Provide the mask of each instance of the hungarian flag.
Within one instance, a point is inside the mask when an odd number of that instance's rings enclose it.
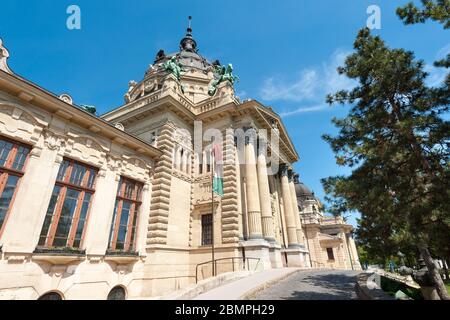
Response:
[[[223,161],[222,146],[219,144],[215,144],[213,148],[212,153],[214,163],[213,168],[214,175],[213,180],[213,192],[218,195],[222,197],[224,196],[223,170]]]

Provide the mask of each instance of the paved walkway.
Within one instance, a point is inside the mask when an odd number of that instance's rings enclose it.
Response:
[[[360,272],[354,271],[349,271],[314,270],[310,271],[302,271],[294,274],[267,289],[256,294],[254,300],[350,300],[357,299],[354,287],[356,283],[356,275]]]
[[[263,271],[250,276],[225,285],[202,294],[195,298],[194,300],[238,300],[249,292],[257,288],[266,284],[266,283],[283,279],[292,274],[302,269],[294,268],[285,268],[283,269],[275,269]]]

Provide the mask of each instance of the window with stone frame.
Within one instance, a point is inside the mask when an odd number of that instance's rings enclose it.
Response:
[[[77,249],[81,247],[83,242],[89,216],[90,207],[95,190],[95,184],[98,171],[96,168],[86,165],[70,159],[64,159],[60,167],[55,185],[50,201],[42,229],[38,246],[42,248],[70,248]]]
[[[141,183],[122,177],[119,183],[113,217],[111,225],[109,241],[109,250],[114,251],[119,251],[130,252],[135,250],[135,246],[138,221],[138,215],[141,204],[142,191],[143,187]]]
[[[201,221],[202,227],[201,232],[202,230],[202,246],[212,245],[212,235],[213,221],[212,222],[213,217],[212,214],[206,214],[201,216]]]
[[[335,260],[333,248],[327,248],[328,261],[329,260]]]
[[[24,174],[25,168],[31,149],[30,147],[20,143],[1,137],[0,138],[0,235],[1,235],[9,215],[19,183]]]

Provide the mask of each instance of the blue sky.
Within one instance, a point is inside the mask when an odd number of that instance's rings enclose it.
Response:
[[[0,15],[0,35],[10,52],[9,65],[15,72],[57,94],[65,92],[71,94],[76,103],[94,105],[103,113],[122,104],[129,80],[140,80],[149,64],[153,63],[157,51],[162,48],[169,52],[177,52],[180,39],[184,36],[188,16],[192,14],[194,34],[202,54],[211,60],[218,59],[223,63],[232,63],[241,80],[235,89],[242,98],[254,98],[272,107],[281,114],[301,157],[301,161],[295,165],[303,180],[320,198],[324,196],[320,179],[332,175],[349,173],[348,169],[337,166],[330,148],[321,138],[322,133],[337,133],[331,122],[332,117],[344,117],[346,107],[329,107],[324,104],[326,94],[353,85],[347,79],[337,76],[335,70],[352,49],[352,45],[358,30],[366,25],[368,5],[377,4],[381,9],[382,29],[376,31],[392,47],[401,47],[415,51],[416,56],[429,64],[450,51],[450,39],[441,25],[432,22],[415,26],[404,26],[395,14],[396,7],[407,2],[402,0],[333,0],[311,1],[290,0],[280,1],[210,1],[154,1],[144,0],[126,1],[43,0],[21,1],[3,0]],[[82,29],[69,31],[66,27],[66,8],[74,3],[81,8]],[[430,82],[438,83],[444,74],[428,66],[431,76]]]

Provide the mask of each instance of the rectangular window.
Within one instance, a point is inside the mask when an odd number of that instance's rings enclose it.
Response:
[[[213,223],[212,218],[213,218],[212,214],[205,214],[207,215],[202,215],[202,244],[203,246],[212,245],[212,233]]]
[[[16,191],[20,180],[24,174],[24,168],[30,152],[32,148],[3,138],[0,138],[0,236],[7,220]]]
[[[329,260],[335,260],[334,255],[333,248],[327,248],[328,261]]]
[[[57,176],[57,180],[50,201],[47,212],[41,232],[39,243],[39,247],[52,248],[52,247],[69,248],[73,248],[77,249],[81,247],[87,225],[87,221],[92,197],[95,191],[95,181],[98,173],[97,169],[88,166],[66,158],[61,165]]]
[[[135,243],[137,230],[138,216],[139,209],[141,205],[142,184],[122,177],[119,184],[111,228],[110,230],[109,245],[109,250],[129,252],[135,250]]]

